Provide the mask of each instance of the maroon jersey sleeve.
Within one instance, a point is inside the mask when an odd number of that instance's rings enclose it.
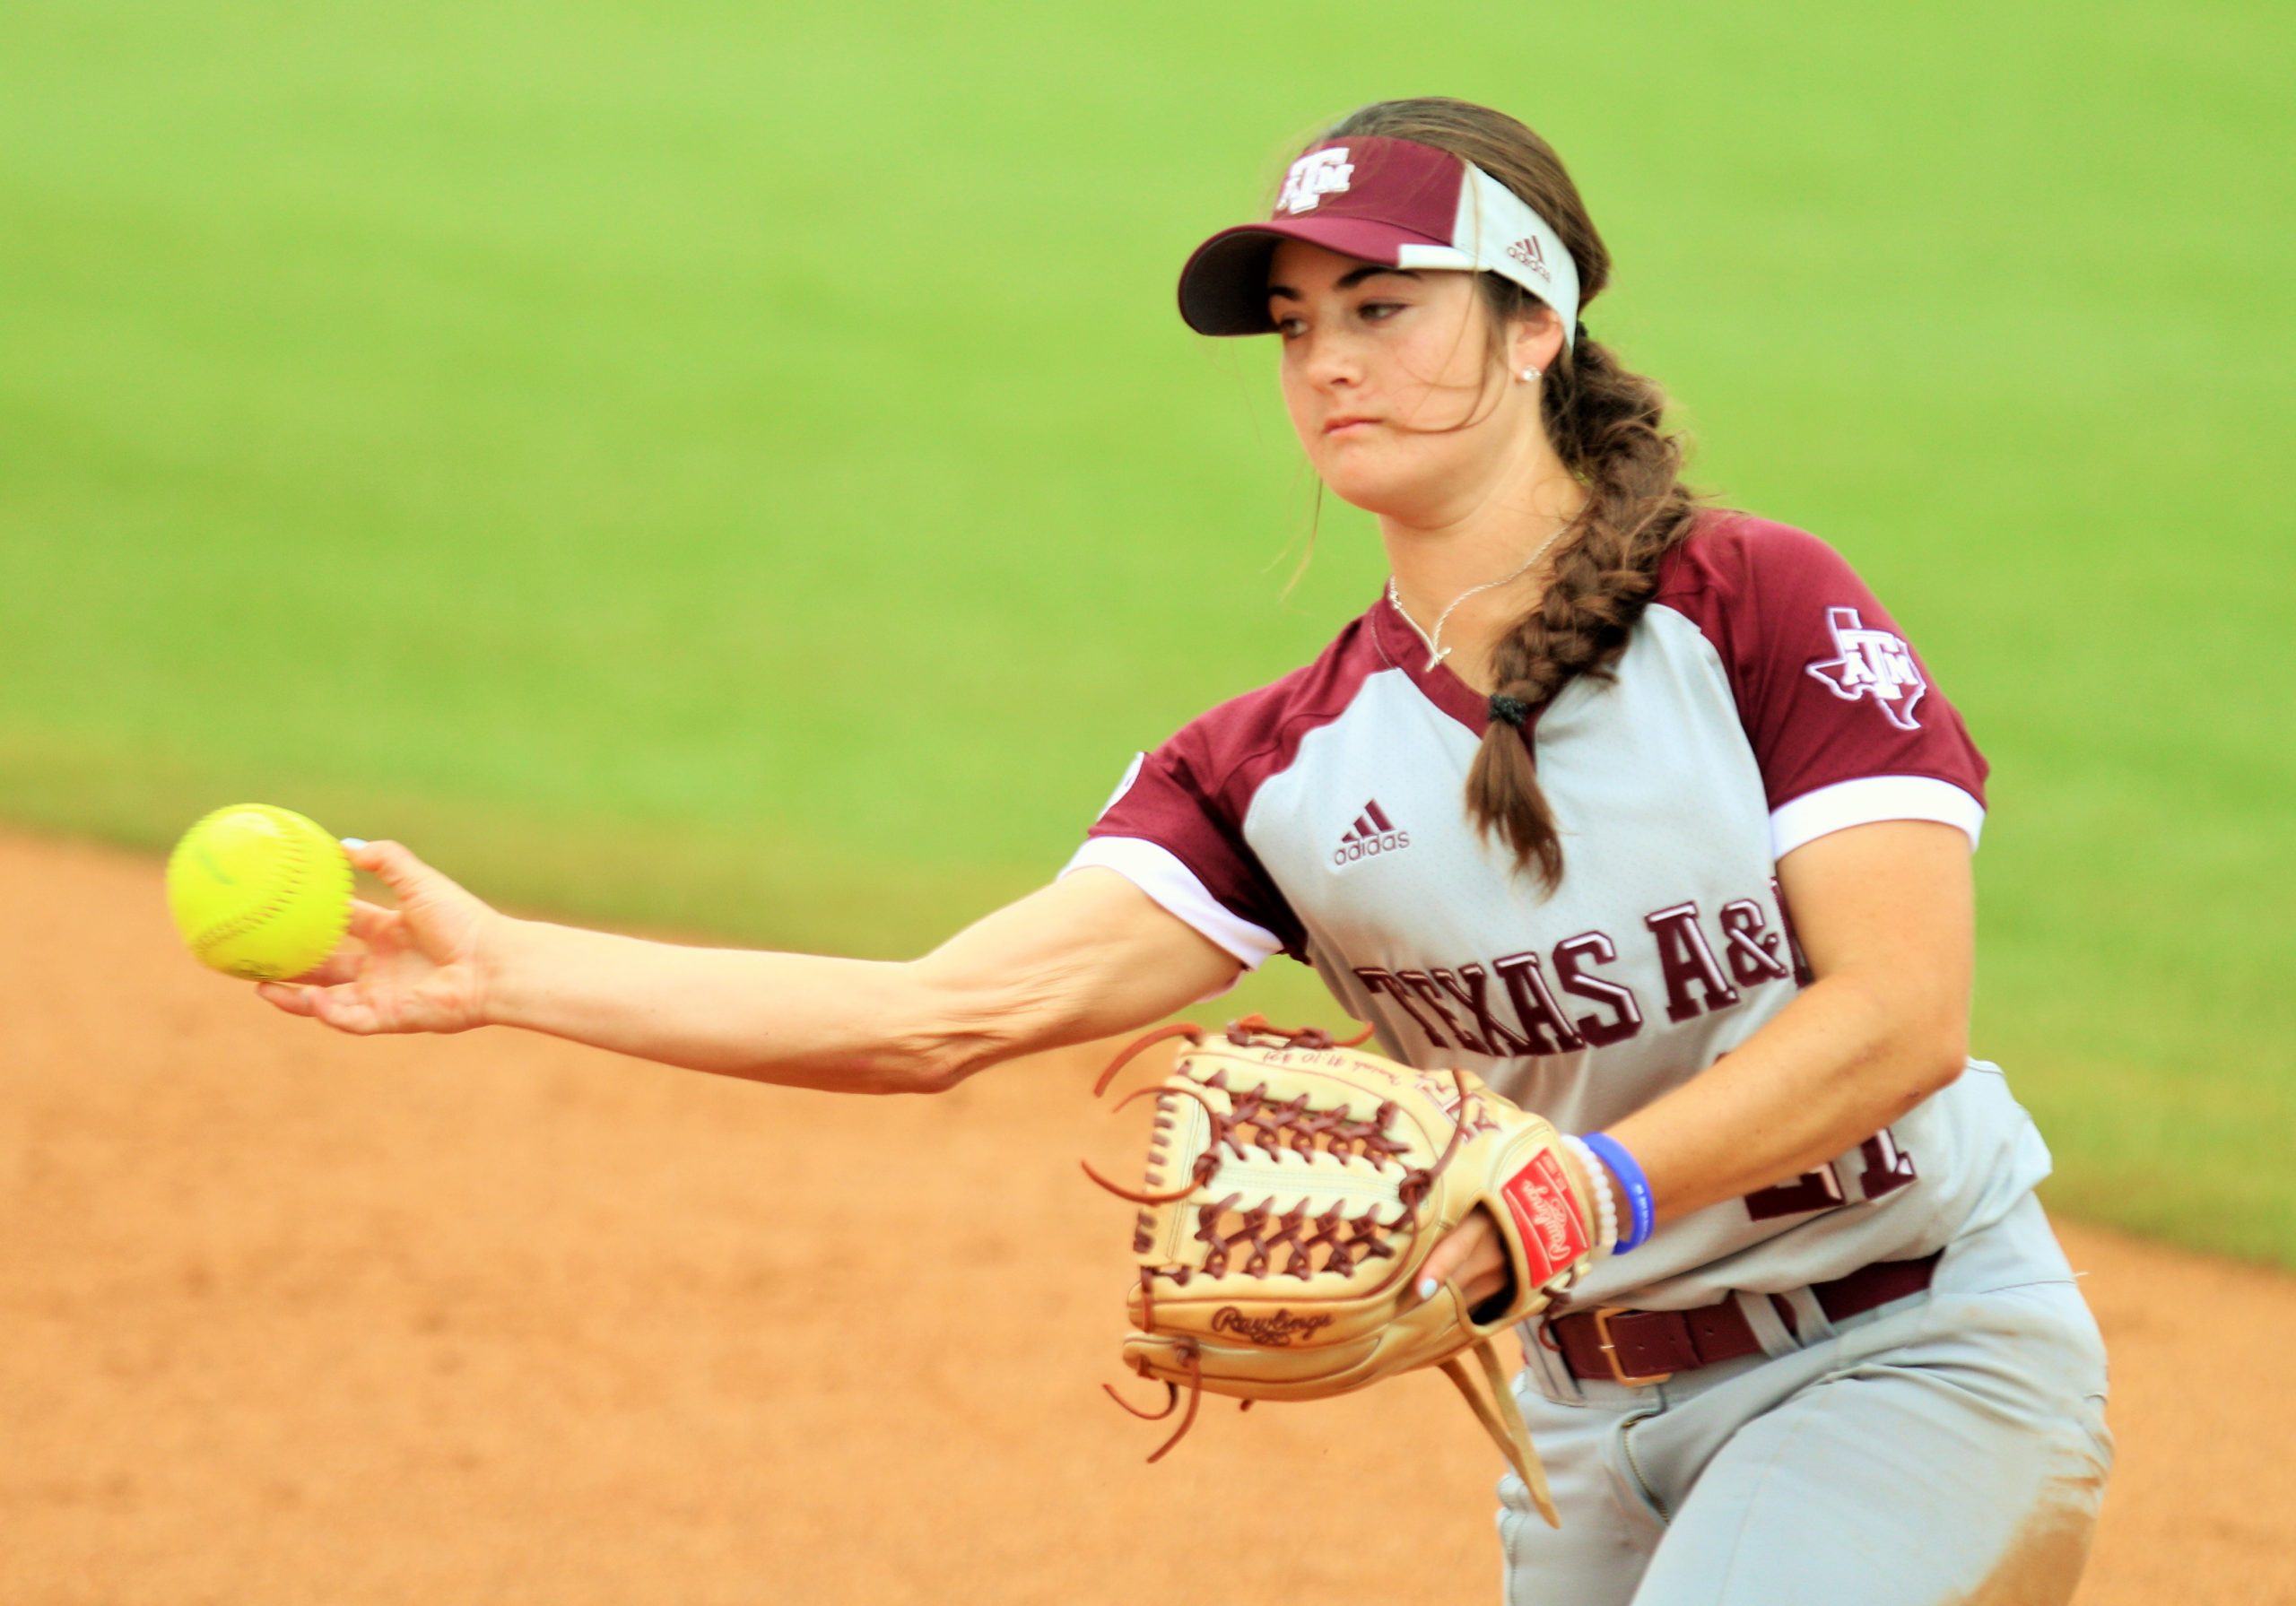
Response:
[[[1260,787],[1292,762],[1304,738],[1342,714],[1384,659],[1365,619],[1352,621],[1311,664],[1205,713],[1135,763],[1067,869],[1100,864],[1123,872],[1159,904],[1251,966],[1279,951],[1307,961],[1307,934],[1302,923],[1252,846],[1247,826]]]
[[[1278,951],[1304,958],[1304,935],[1295,916],[1244,838],[1241,814],[1250,798],[1199,720],[1154,751],[1139,757],[1065,871],[1096,864],[1124,873],[1162,907],[1249,965],[1257,965]]]
[[[1777,856],[1831,830],[1882,819],[1929,819],[1959,825],[1975,842],[1983,816],[1987,766],[1958,714],[1935,687],[1926,667],[1892,619],[1840,555],[1814,535],[1781,525],[1735,514],[1712,518],[1671,556],[1654,601],[1692,617],[1719,653],[1766,788]]]

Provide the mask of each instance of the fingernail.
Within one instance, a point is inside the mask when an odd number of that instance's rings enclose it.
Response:
[[[1422,1279],[1416,1289],[1419,1296],[1422,1300],[1433,1299],[1439,1290],[1439,1284],[1433,1277]]]
[[[346,837],[341,839],[341,844],[346,850],[354,851],[364,848],[369,843],[364,839]]]

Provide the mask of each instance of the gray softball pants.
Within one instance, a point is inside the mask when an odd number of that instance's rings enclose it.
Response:
[[[2103,1342],[2039,1203],[2030,1194],[1997,1222],[1949,1245],[1929,1289],[1832,1324],[1805,1291],[1792,1295],[1798,1340],[1763,1297],[1738,1297],[1769,1352],[1706,1367],[1646,1388],[1574,1379],[1551,1351],[1534,1343],[1515,1390],[1549,1473],[1564,1526],[1550,1531],[1511,1472],[1500,1484],[1507,1598],[1510,1606],[2049,1606],[2069,1600],[2085,1558],[2111,1458]]]

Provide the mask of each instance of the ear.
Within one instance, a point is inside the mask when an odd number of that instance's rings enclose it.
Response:
[[[1537,368],[1543,374],[1551,370],[1559,360],[1563,344],[1563,331],[1561,321],[1552,308],[1540,302],[1515,320],[1509,348],[1511,370],[1518,374],[1526,368]]]

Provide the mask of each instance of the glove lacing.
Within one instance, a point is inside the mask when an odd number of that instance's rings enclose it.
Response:
[[[1398,1193],[1406,1215],[1387,1225],[1346,1220],[1335,1210],[1326,1217],[1307,1218],[1302,1209],[1283,1214],[1271,1241],[1265,1211],[1243,1211],[1243,1225],[1232,1237],[1222,1237],[1212,1225],[1240,1202],[1238,1194],[1205,1207],[1197,1237],[1213,1245],[1205,1270],[1219,1275],[1232,1248],[1248,1246],[1247,1272],[1266,1276],[1275,1250],[1290,1250],[1285,1273],[1310,1276],[1309,1252],[1318,1247],[1344,1272],[1361,1257],[1396,1259],[1387,1277],[1368,1292],[1383,1292],[1405,1268],[1381,1233],[1404,1228],[1453,1158],[1469,1124],[1465,1078],[1453,1070],[1462,1101],[1452,1135],[1436,1163],[1408,1175]],[[1244,1153],[1237,1130],[1250,1127],[1259,1146],[1353,1146],[1366,1155],[1391,1145],[1383,1136],[1389,1111],[1384,1106],[1370,1122],[1352,1121],[1342,1112],[1308,1113],[1304,1097],[1286,1103],[1268,1102],[1265,1087],[1242,1092],[1226,1087],[1222,1070],[1205,1083],[1228,1093],[1231,1109],[1222,1113],[1200,1093],[1166,1084],[1138,1089],[1113,1107],[1119,1110],[1144,1095],[1178,1094],[1198,1101],[1211,1117],[1213,1133],[1183,1186],[1164,1194],[1124,1188],[1080,1161],[1090,1179],[1113,1194],[1143,1206],[1177,1202],[1205,1187],[1219,1170],[1222,1147]],[[1547,1480],[1490,1338],[1471,1343],[1491,1396],[1485,1401],[1461,1354],[1439,1363],[1482,1426],[1523,1482],[1549,1526],[1560,1526]],[[1257,1013],[1230,1024],[1223,1035],[1239,1048],[1270,1037],[1279,1045],[1320,1050],[1357,1046],[1371,1037],[1371,1029],[1344,1042],[1318,1029],[1278,1029]],[[1122,1068],[1152,1045],[1180,1037],[1200,1045],[1207,1035],[1202,1026],[1184,1022],[1149,1031],[1122,1048],[1094,1081],[1093,1095],[1101,1097]],[[1177,1428],[1146,1460],[1159,1462],[1188,1433],[1197,1416],[1203,1391],[1200,1354],[1192,1341],[1182,1337],[1174,1351],[1189,1367],[1187,1408]],[[1163,1270],[1142,1265],[1143,1331],[1154,1333],[1154,1278],[1165,1274],[1184,1285],[1195,1268]],[[1168,1399],[1161,1411],[1144,1411],[1103,1383],[1104,1391],[1125,1411],[1145,1420],[1166,1420],[1180,1405],[1181,1385],[1165,1379]],[[1169,1112],[1159,1114],[1152,1143],[1152,1162],[1162,1159],[1171,1124]],[[1135,1237],[1136,1253],[1149,1249],[1150,1218],[1144,1209]],[[1312,1240],[1300,1236],[1310,1225],[1318,1230]]]

